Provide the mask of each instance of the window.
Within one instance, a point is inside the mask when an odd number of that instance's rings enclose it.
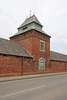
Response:
[[[27,29],[29,27],[24,27],[23,30]]]
[[[40,51],[43,51],[44,53],[45,49],[45,42],[41,40],[40,41]]]
[[[44,58],[40,58],[39,61],[39,70],[41,70],[45,69],[45,59]]]

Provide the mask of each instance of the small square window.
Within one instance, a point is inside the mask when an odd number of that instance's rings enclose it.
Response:
[[[43,51],[44,53],[45,49],[45,42],[41,40],[40,41],[40,51]]]

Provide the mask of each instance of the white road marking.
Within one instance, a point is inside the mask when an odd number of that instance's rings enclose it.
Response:
[[[28,89],[27,90],[21,91],[11,94],[0,97],[3,98],[15,95],[20,94],[26,92],[30,92],[28,91],[34,90],[45,87],[47,86],[44,85],[40,86]]]
[[[3,96],[0,97],[0,100],[4,100],[1,98],[3,98],[15,95],[23,93],[28,92],[32,90],[35,90],[40,88],[47,87],[46,85],[41,85],[43,86],[40,86],[32,88],[25,90],[14,93]],[[55,86],[62,83],[67,82],[67,80],[62,80],[62,81],[52,85],[53,86]]]

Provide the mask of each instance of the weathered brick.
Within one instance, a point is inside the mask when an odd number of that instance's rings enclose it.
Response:
[[[22,63],[22,57],[17,58],[16,56],[3,56],[1,53],[0,55],[0,59],[1,57],[0,62],[0,76],[2,76],[6,75],[4,76],[9,75],[7,76],[12,75],[21,75]]]
[[[22,62],[22,57],[18,57],[18,58],[15,56],[6,56],[0,55],[0,76],[9,75],[14,75],[29,74],[43,73],[56,72],[63,72],[67,71],[67,63],[63,62],[55,61],[50,61],[50,37],[47,36],[41,33],[34,30],[30,30],[32,31],[29,31],[20,35],[18,35],[14,37],[10,38],[12,42],[13,41],[20,42],[31,54],[33,57],[34,58],[31,58],[23,57],[23,61]],[[44,58],[45,60],[45,69],[43,70],[39,70],[39,60],[40,58]],[[45,52],[41,52],[40,49],[40,40],[43,40],[45,43]]]

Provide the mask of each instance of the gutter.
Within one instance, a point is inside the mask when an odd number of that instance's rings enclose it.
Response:
[[[65,73],[66,71],[66,61],[65,63]]]

